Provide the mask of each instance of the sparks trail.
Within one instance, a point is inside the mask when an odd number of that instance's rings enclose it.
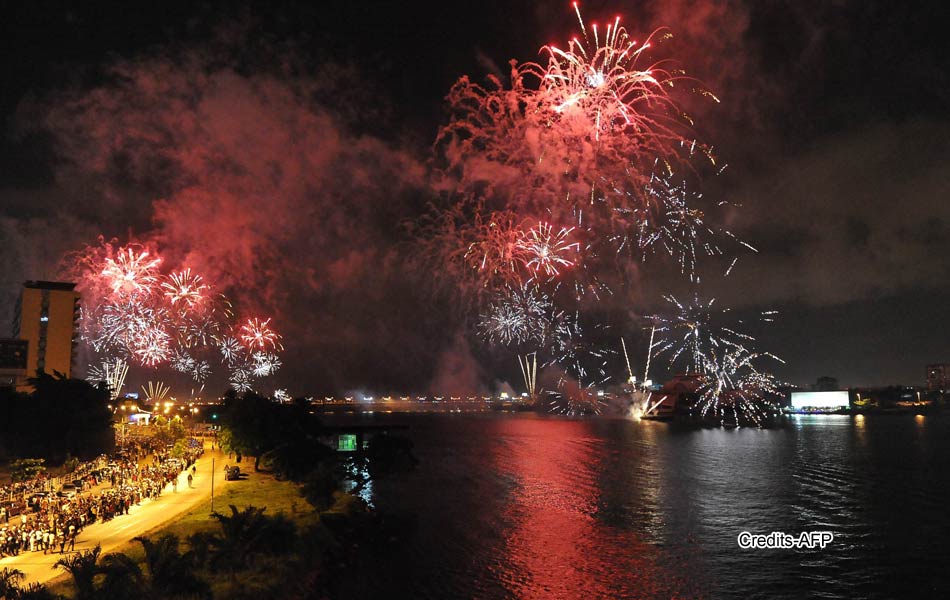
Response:
[[[712,223],[703,207],[703,194],[690,190],[685,178],[676,180],[657,165],[657,170],[652,174],[646,192],[651,202],[642,209],[626,210],[620,207],[626,203],[613,203],[615,233],[608,235],[618,254],[627,251],[645,261],[648,255],[662,251],[675,260],[679,267],[680,273],[686,276],[694,283],[699,283],[698,265],[701,256],[724,257],[727,253],[726,243],[738,250],[757,251],[754,247],[738,238],[735,234]],[[618,186],[613,186],[606,197],[608,202],[612,202],[611,197],[631,194]],[[735,266],[739,257],[734,257],[724,274],[728,275]],[[727,206],[728,202],[718,202],[716,208]]]
[[[170,386],[161,381],[157,382],[148,381],[147,386],[142,386],[143,393],[147,402],[154,403],[165,399],[170,391]]]
[[[125,379],[128,369],[128,364],[120,358],[112,358],[114,359],[104,361],[99,365],[90,365],[87,375],[87,381],[94,384],[105,383],[108,388],[110,396],[110,401],[114,402],[119,396],[124,385]]]

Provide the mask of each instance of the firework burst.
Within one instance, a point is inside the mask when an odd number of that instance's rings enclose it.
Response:
[[[226,336],[220,340],[219,349],[223,359],[228,365],[232,365],[239,361],[243,348],[240,342],[234,337]]]
[[[251,379],[250,375],[247,370],[240,368],[236,368],[231,371],[229,382],[233,390],[240,393],[248,392],[252,390]]]
[[[264,376],[275,371],[280,364],[276,354],[281,349],[280,336],[268,327],[269,319],[251,319],[236,333],[231,303],[224,295],[214,292],[199,274],[187,268],[165,275],[160,270],[163,260],[155,251],[134,243],[118,248],[100,238],[100,244],[66,256],[63,272],[78,282],[77,288],[83,295],[80,322],[81,337],[95,352],[116,355],[142,366],[154,368],[166,365],[177,371],[190,375],[195,381],[203,382],[211,375],[212,367],[207,358],[220,352],[220,362],[228,369],[242,369],[246,375]],[[265,365],[253,368],[255,351],[267,354]]]
[[[748,352],[746,345],[755,342],[755,337],[738,331],[731,321],[731,310],[727,308],[718,310],[714,307],[715,298],[705,300],[696,295],[688,302],[682,302],[671,294],[663,298],[677,309],[676,314],[668,317],[658,316],[651,317],[656,326],[655,330],[659,338],[653,348],[655,355],[669,355],[671,364],[675,363],[682,355],[689,359],[689,368],[694,372],[702,372],[707,364],[715,364],[713,357],[731,351],[741,351]],[[771,321],[776,311],[765,311],[760,313],[762,321]],[[743,325],[743,320],[736,320],[737,325]]]
[[[251,372],[256,377],[263,377],[268,376],[276,372],[281,367],[281,362],[276,354],[260,352],[255,352],[252,357],[252,363]]]
[[[519,287],[508,288],[498,296],[487,312],[481,316],[478,325],[478,331],[489,343],[504,345],[522,344],[532,342],[539,343],[543,342],[548,326],[548,318],[553,306],[549,297],[541,292],[537,286],[527,284]]]
[[[209,290],[209,286],[204,284],[201,276],[192,273],[190,268],[171,274],[160,284],[165,297],[172,306],[179,306],[191,308],[205,300],[204,294]]]
[[[151,292],[151,286],[157,282],[157,269],[161,262],[161,258],[151,256],[147,249],[140,249],[130,245],[116,253],[115,258],[106,258],[104,266],[100,274],[107,282],[113,293],[127,295]]]
[[[679,142],[681,138],[672,130],[668,118],[664,119],[656,108],[661,107],[676,115],[680,112],[668,93],[677,77],[658,63],[643,66],[645,52],[653,45],[655,35],[666,37],[666,33],[653,34],[640,43],[631,38],[617,16],[601,35],[595,23],[588,32],[578,6],[573,3],[583,37],[569,40],[566,51],[549,44],[541,49],[548,59],[545,65],[530,63],[521,67],[521,72],[538,78],[548,106],[558,120],[579,121],[577,125],[590,132],[597,142],[605,135],[633,132],[652,144],[646,148],[654,157],[670,153],[664,142]]]
[[[602,393],[592,386],[584,386],[563,377],[559,382],[557,391],[548,393],[548,409],[550,413],[571,417],[577,417],[601,414],[606,404]]]
[[[281,336],[269,327],[270,319],[261,320],[253,318],[247,320],[240,328],[241,334],[240,338],[244,345],[251,350],[257,350],[263,352],[269,350],[282,350],[281,340]]]
[[[557,230],[549,224],[539,223],[536,228],[532,228],[522,236],[518,243],[526,256],[525,266],[535,274],[543,273],[549,277],[560,275],[559,268],[573,267],[576,261],[570,257],[579,253],[579,243],[569,241],[573,228],[562,228]]]
[[[691,122],[673,95],[679,88],[714,97],[665,61],[655,62],[648,57],[658,42],[670,37],[664,30],[637,41],[630,36],[617,18],[601,33],[595,25],[588,29],[577,11],[580,34],[563,46],[545,45],[541,62],[512,63],[510,87],[503,84],[497,77],[489,76],[486,88],[463,76],[447,95],[452,120],[440,130],[436,143],[447,166],[446,172],[465,192],[497,194],[507,209],[522,215],[539,214],[548,209],[558,222],[564,222],[578,205],[603,204],[611,181],[623,181],[634,194],[623,197],[625,210],[634,211],[646,206],[650,173],[655,162],[672,165],[687,161],[700,152],[713,159],[709,149],[690,138]],[[596,211],[591,214],[602,227],[617,217],[609,211]]]
[[[687,360],[689,370],[700,377],[699,398],[696,404],[701,417],[714,416],[724,425],[727,414],[737,423],[742,420],[761,426],[765,417],[776,410],[771,398],[777,393],[777,383],[771,374],[758,368],[755,363],[765,358],[783,362],[773,354],[753,350],[749,347],[757,340],[752,336],[738,331],[737,325],[743,325],[742,320],[734,319],[727,323],[730,310],[714,310],[714,300],[704,301],[695,296],[691,302],[684,303],[668,295],[666,300],[677,308],[677,315],[670,317],[654,317],[655,329],[660,339],[653,346],[656,355],[669,354],[671,365],[681,358]],[[759,313],[759,321],[772,322],[776,311],[768,310]]]
[[[197,361],[191,371],[192,378],[197,382],[203,382],[211,375],[211,365],[206,361]]]
[[[662,250],[677,262],[681,273],[688,276],[693,283],[700,283],[697,268],[700,256],[719,257],[726,255],[725,242],[744,251],[758,252],[753,246],[741,240],[731,232],[711,224],[707,212],[700,208],[703,203],[703,194],[690,191],[685,179],[674,182],[672,175],[664,175],[658,164],[646,189],[648,201],[643,207],[628,211],[621,208],[626,202],[613,203],[611,196],[639,194],[614,187],[605,200],[618,215],[614,221],[615,231],[608,236],[618,254],[628,249],[638,252],[641,259],[645,260],[648,255]],[[725,275],[730,273],[738,258],[734,258]],[[715,208],[726,206],[728,202],[718,202]]]
[[[732,349],[719,356],[712,357],[707,363],[698,389],[699,397],[696,406],[701,416],[718,418],[721,425],[727,425],[727,419],[736,424],[746,420],[760,427],[768,416],[777,412],[778,408],[773,399],[778,395],[778,383],[770,373],[760,371],[753,362],[762,357],[777,358],[771,355],[758,354],[741,349]]]
[[[182,350],[176,350],[173,354],[169,362],[170,366],[175,370],[184,373],[191,372],[195,367],[196,363],[195,359],[186,352]]]
[[[518,279],[519,268],[528,258],[527,250],[523,243],[523,232],[521,226],[512,215],[503,213],[492,213],[483,223],[478,221],[473,229],[474,240],[467,246],[465,258],[470,267],[480,273],[486,284],[493,280],[504,283]]]

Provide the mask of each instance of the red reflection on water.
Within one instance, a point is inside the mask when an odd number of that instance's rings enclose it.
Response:
[[[510,436],[511,442],[492,457],[498,472],[510,475],[516,482],[511,501],[502,517],[508,528],[504,557],[500,557],[497,567],[499,578],[517,598],[660,598],[697,597],[695,590],[684,595],[680,579],[666,568],[656,547],[639,541],[636,532],[607,525],[598,518],[600,456],[605,452],[601,439],[588,435],[590,423],[541,419],[510,419],[500,425],[499,434]]]

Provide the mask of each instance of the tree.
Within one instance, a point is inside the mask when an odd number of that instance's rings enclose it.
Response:
[[[154,439],[164,445],[173,444],[187,437],[187,433],[180,417],[175,417],[171,419],[167,419],[161,416],[157,416],[152,421],[151,427],[154,433]]]
[[[241,455],[255,456],[255,471],[260,470],[260,460],[262,455],[275,447],[282,441],[279,416],[280,406],[253,392],[249,392],[241,397],[226,398],[223,425],[228,430],[228,435],[219,439],[224,450]]]
[[[109,394],[107,389],[94,386],[83,380],[67,378],[58,372],[52,375],[41,372],[29,380],[34,390],[25,402],[15,402],[4,416],[21,425],[15,436],[15,445],[19,446],[20,453],[60,460],[69,454],[87,459],[112,451],[115,443],[111,412],[108,408]],[[23,423],[34,426],[23,427]]]
[[[204,568],[208,563],[214,543],[218,540],[217,536],[213,533],[200,531],[188,536],[187,541],[189,549],[184,556],[187,561],[196,568]]]
[[[302,490],[304,496],[317,510],[322,511],[329,509],[334,502],[334,494],[340,487],[345,474],[334,464],[327,460],[318,464],[305,478]]]
[[[45,459],[39,458],[26,458],[13,461],[8,465],[11,472],[11,481],[16,482],[27,481],[46,471],[45,463]]]
[[[188,450],[188,445],[186,441],[180,438],[174,445],[171,451],[171,456],[174,458],[183,459],[186,454]]]
[[[147,582],[141,569],[137,563],[127,555],[119,553],[105,555],[100,562],[99,570],[104,576],[98,591],[98,597],[102,600],[136,600],[141,598]]]
[[[15,569],[4,568],[0,570],[0,598],[15,598],[20,590],[19,585],[24,578],[24,572]]]
[[[80,463],[79,459],[68,453],[67,454],[63,464],[66,473],[73,473],[78,467]]]
[[[98,544],[95,548],[59,559],[54,566],[61,568],[69,573],[72,577],[76,591],[75,600],[94,600],[96,597],[95,578],[100,572],[97,563],[102,549]]]
[[[336,452],[318,441],[314,435],[306,435],[290,439],[264,454],[261,459],[261,463],[267,470],[272,471],[277,478],[298,481],[304,480],[316,466],[336,459]]]
[[[260,554],[269,554],[280,555],[291,551],[296,540],[296,526],[282,514],[271,517],[264,515],[266,509],[250,506],[240,511],[234,505],[230,505],[231,515],[213,514],[221,526],[221,534],[211,554],[211,565],[223,568],[233,574],[247,566]]]
[[[222,449],[230,453],[253,456],[258,458],[255,462],[255,470],[259,470],[259,457],[272,447],[271,430],[269,423],[272,413],[269,400],[250,392],[241,397],[226,398],[223,425],[227,432],[225,436],[219,437]]]
[[[184,596],[194,598],[211,598],[211,590],[209,584],[194,574],[193,563],[179,551],[179,538],[172,534],[166,534],[154,540],[143,537],[137,537],[133,539],[142,544],[145,554],[145,561],[149,576],[149,588],[154,596],[158,598]]]

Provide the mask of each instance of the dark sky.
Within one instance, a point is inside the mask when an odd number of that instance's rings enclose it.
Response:
[[[418,193],[430,146],[444,117],[443,98],[458,76],[507,72],[508,59],[534,60],[540,46],[574,33],[574,16],[568,2],[506,0],[474,3],[431,2],[251,3],[30,3],[5,9],[0,27],[0,256],[3,260],[0,318],[8,319],[18,281],[52,277],[62,252],[95,241],[95,236],[149,236],[167,243],[171,255],[184,260],[213,254],[219,280],[240,289],[243,306],[272,310],[283,325],[287,349],[279,383],[295,392],[334,393],[354,389],[417,391],[454,385],[465,387],[515,376],[493,372],[481,349],[467,350],[444,306],[428,302],[399,268],[407,239],[396,224],[417,217],[427,200]],[[722,104],[696,107],[697,132],[730,167],[705,183],[706,196],[741,204],[725,225],[761,251],[741,258],[731,277],[710,283],[707,292],[742,312],[778,309],[778,321],[755,332],[762,345],[787,361],[774,370],[780,378],[800,385],[829,374],[850,385],[922,382],[925,364],[950,360],[950,64],[942,2],[828,1],[612,2],[593,0],[581,4],[587,21],[603,21],[619,14],[633,33],[670,27],[669,55],[722,98]],[[660,309],[662,293],[689,289],[661,268],[626,298],[631,316]],[[189,220],[215,221],[222,238],[188,226]],[[254,173],[255,156],[271,168]],[[281,163],[287,153],[307,158]]]

